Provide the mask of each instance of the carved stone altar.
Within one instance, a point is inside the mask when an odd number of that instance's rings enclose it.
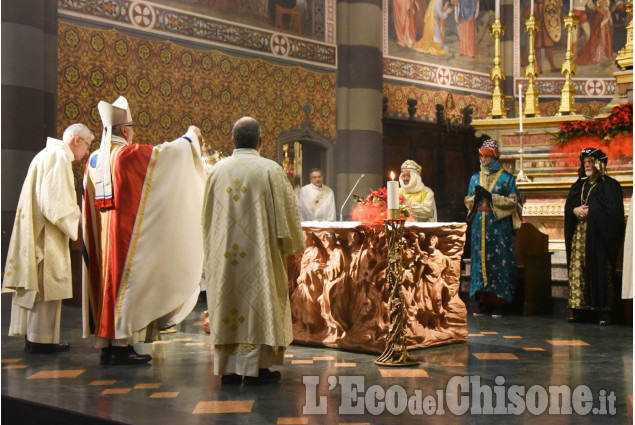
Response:
[[[386,247],[386,236],[384,226],[364,226],[357,222],[322,223],[304,222],[303,227],[306,244],[304,253],[288,258],[289,288],[293,321],[294,342],[364,352],[381,353],[384,348],[384,340],[388,327],[388,293]],[[467,308],[459,297],[461,256],[463,252],[467,225],[463,223],[407,223],[404,233],[403,264],[403,290],[407,310],[406,337],[409,350],[467,341]]]

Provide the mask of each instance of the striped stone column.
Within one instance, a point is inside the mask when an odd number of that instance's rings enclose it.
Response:
[[[382,0],[337,0],[337,56],[336,121],[335,171],[336,177],[336,202],[338,211],[360,175],[366,175],[354,192],[359,195],[369,194],[369,188],[377,188],[386,184],[382,175],[383,158],[382,145]],[[350,214],[352,199],[344,207],[343,214],[345,218]]]
[[[60,137],[56,132],[57,38],[57,2],[49,0],[2,0],[1,50],[2,54],[1,75],[2,86],[1,167],[2,213],[1,217],[2,235],[2,267],[4,265],[21,187],[31,160],[45,145],[47,136]]]

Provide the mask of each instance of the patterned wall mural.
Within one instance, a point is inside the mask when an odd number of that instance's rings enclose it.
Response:
[[[281,133],[300,127],[307,117],[305,108],[314,129],[328,137],[335,139],[335,73],[311,71],[299,66],[281,66],[262,59],[248,59],[223,54],[217,51],[196,50],[165,41],[153,41],[133,37],[114,30],[97,30],[60,21],[58,27],[58,135],[72,122],[85,122],[100,139],[101,123],[96,104],[101,100],[113,102],[120,94],[128,98],[136,125],[135,140],[140,143],[156,144],[179,137],[192,124],[199,126],[205,139],[217,150],[230,154],[233,149],[230,138],[232,125],[240,116],[249,115],[259,120],[263,128],[264,149],[262,155],[272,159],[277,159],[277,138]]]

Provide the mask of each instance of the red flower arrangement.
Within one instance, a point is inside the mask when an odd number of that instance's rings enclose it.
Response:
[[[352,211],[352,220],[361,222],[362,224],[370,226],[383,224],[386,218],[387,204],[387,188],[385,187],[373,191],[364,198],[357,195],[353,195],[357,202]],[[405,205],[405,198],[399,194],[399,207],[401,217],[409,221],[413,221],[411,214]]]
[[[567,122],[560,125],[559,132],[553,137],[556,142],[550,152],[554,154],[566,154],[565,165],[570,166],[579,166],[578,154],[585,148],[593,147],[603,150],[609,158],[628,157],[633,157],[633,103],[628,103],[614,107],[608,118],[602,121],[591,120]]]

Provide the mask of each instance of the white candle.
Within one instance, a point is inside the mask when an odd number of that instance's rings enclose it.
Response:
[[[531,0],[530,9],[530,15],[534,16],[534,0]]]
[[[496,0],[495,5],[495,18],[498,19],[500,18],[500,0]]]
[[[391,179],[393,180],[387,182],[387,208],[390,210],[395,210],[399,209],[399,182],[394,180],[394,172],[391,172]]]
[[[523,131],[523,119],[522,100],[522,84],[519,84],[518,86],[519,98],[519,109],[520,129],[521,134]]]
[[[570,13],[573,11],[573,0],[570,0],[570,9],[569,7]]]

